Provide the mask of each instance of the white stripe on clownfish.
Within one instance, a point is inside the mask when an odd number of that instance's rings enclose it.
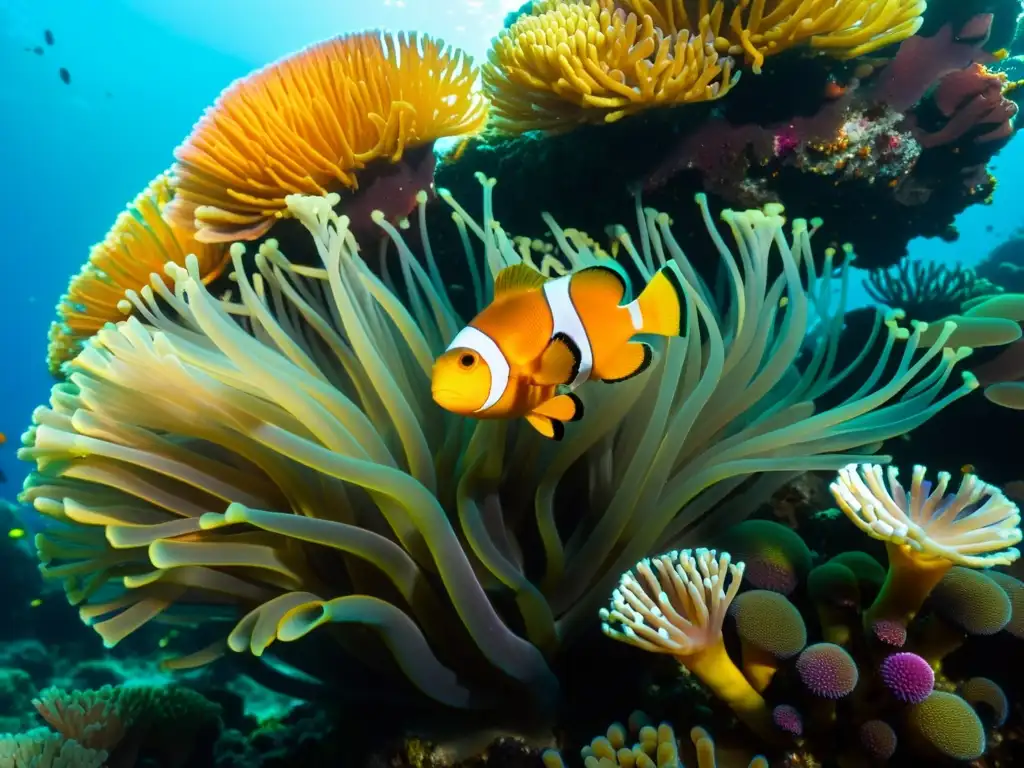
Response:
[[[579,366],[573,381],[569,383],[570,390],[574,390],[587,381],[593,368],[594,361],[592,347],[584,325],[572,301],[570,289],[573,276],[571,274],[543,283],[543,290],[553,323],[551,340],[562,334],[574,343],[579,353]]]
[[[484,403],[476,412],[483,412],[494,406],[505,393],[510,380],[511,366],[497,343],[486,334],[469,324],[459,332],[448,346],[447,350],[459,348],[472,350],[478,354],[487,366],[490,372],[490,386],[488,396]]]

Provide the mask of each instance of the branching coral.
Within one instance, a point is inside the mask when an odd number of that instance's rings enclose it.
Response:
[[[1000,293],[1001,289],[987,280],[978,276],[973,270],[939,263],[903,260],[895,267],[884,270],[872,270],[864,286],[870,296],[877,302],[902,311],[911,319],[929,322],[957,313],[965,301],[985,296]]]
[[[668,34],[657,28],[649,15],[627,14],[611,0],[592,0],[543,6],[517,20],[497,37],[481,75],[493,107],[491,126],[500,131],[515,133],[530,130],[566,130],[585,122],[613,122],[625,116],[652,107],[704,101],[724,96],[735,82],[730,58],[721,59],[707,41],[706,29]]]
[[[151,273],[160,273],[167,262],[183,265],[187,254],[195,254],[203,281],[207,282],[219,276],[228,262],[226,247],[197,242],[188,230],[165,221],[162,215],[174,192],[168,176],[160,175],[120,214],[104,241],[92,247],[87,263],[70,282],[68,290],[57,306],[58,320],[51,325],[49,336],[48,366],[55,375],[61,365],[81,351],[82,342],[94,334],[107,323],[120,320],[132,309],[125,297],[126,292],[148,290]]]
[[[508,690],[551,702],[556,687],[546,656],[588,624],[620,573],[645,554],[738,520],[796,471],[834,469],[867,457],[879,442],[911,429],[974,386],[971,380],[941,396],[961,352],[941,349],[954,324],[930,347],[920,351],[920,334],[889,324],[883,359],[855,394],[831,410],[815,413],[813,401],[852,371],[832,369],[844,308],[835,305],[831,250],[822,275],[815,272],[808,224],[797,218],[787,239],[780,208],[722,214],[737,243],[729,249],[701,198],[699,204],[725,269],[727,292],[721,310],[673,237],[667,216],[638,208],[639,246],[620,228],[614,232],[623,252],[646,277],[672,258],[685,276],[687,335],[660,349],[649,373],[617,387],[585,387],[579,392],[591,414],[556,447],[539,443],[505,422],[471,422],[439,412],[430,404],[429,373],[434,358],[460,326],[423,229],[423,263],[381,214],[374,218],[392,239],[402,268],[398,286],[377,277],[360,256],[346,220],[335,215],[336,198],[293,197],[286,203],[310,234],[315,253],[290,262],[272,240],[262,245],[247,275],[242,245],[232,246],[236,299],[217,299],[204,287],[195,258],[152,279],[153,292],[131,297],[137,316],[102,330],[70,365],[70,381],[55,387],[48,406],[38,409],[19,455],[37,464],[21,497],[51,519],[37,541],[44,575],[60,579],[84,618],[111,646],[152,619],[194,623],[202,616],[237,621],[226,639],[176,663],[180,666],[207,662],[229,649],[261,654],[274,643],[296,641],[325,624],[346,650],[331,666],[352,675],[354,659],[372,662],[378,691],[406,677],[424,694],[456,707],[488,707],[511,701]],[[476,266],[480,242],[488,276],[523,258],[492,216],[492,180],[484,180],[484,221],[476,222],[446,193],[467,246],[476,306],[489,302],[493,283]],[[598,263],[587,241],[548,220],[567,269]],[[883,366],[898,344],[902,349],[894,378],[882,381]],[[568,517],[555,507],[557,493],[574,494]],[[810,333],[813,350],[802,370],[794,367]],[[294,658],[315,670],[314,654]]]
[[[1022,540],[1018,508],[997,488],[980,481],[975,475],[965,474],[956,493],[946,495],[951,475],[940,471],[935,486],[924,480],[926,468],[914,466],[909,494],[897,480],[897,468],[866,464],[859,467],[852,465],[840,471],[838,479],[831,487],[837,503],[851,521],[867,534],[885,542],[889,558],[889,571],[879,594],[864,616],[865,625],[870,628],[878,620],[894,620],[905,624],[913,618],[929,594],[954,565],[982,568],[1013,563],[1021,554],[1012,546]]]
[[[277,219],[288,214],[285,198],[290,194],[318,195],[360,188],[359,172],[376,159],[397,165],[412,148],[431,145],[440,137],[465,135],[481,129],[486,119],[486,101],[473,89],[477,74],[466,54],[427,36],[371,32],[333,38],[270,65],[226,89],[177,150],[174,171],[178,188],[166,215],[180,226],[195,229],[198,241],[207,242],[254,239],[265,233]],[[405,194],[409,199],[426,184],[417,170]],[[431,181],[433,168],[431,154],[425,182]]]

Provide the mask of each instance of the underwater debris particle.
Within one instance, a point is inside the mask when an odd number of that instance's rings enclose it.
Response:
[[[69,85],[71,81],[71,76],[69,71],[66,68],[62,67],[59,70],[59,76],[62,82]]]
[[[54,36],[51,30],[45,28],[44,33],[44,40],[48,46],[53,46],[55,42]]]

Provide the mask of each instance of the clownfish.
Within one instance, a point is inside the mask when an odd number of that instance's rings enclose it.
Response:
[[[507,419],[523,417],[542,435],[559,441],[564,434],[564,423],[583,418],[583,402],[572,392],[589,379],[610,383],[628,380],[647,369],[653,358],[651,345],[632,339],[637,335],[680,336],[684,301],[683,278],[673,262],[656,273],[637,298],[629,301],[630,288],[626,274],[613,267],[595,266],[555,278],[546,277],[525,263],[507,267],[495,277],[493,301],[457,334],[432,369],[432,395],[435,402],[449,412],[484,419]]]

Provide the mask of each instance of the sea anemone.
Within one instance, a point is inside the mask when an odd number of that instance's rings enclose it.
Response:
[[[67,291],[57,306],[58,319],[50,326],[47,363],[52,374],[57,375],[61,365],[80,352],[84,341],[92,336],[107,323],[121,320],[134,309],[126,298],[126,293],[149,291],[150,275],[161,272],[168,261],[182,267],[188,254],[195,255],[201,279],[207,283],[219,276],[229,261],[226,246],[196,242],[190,229],[165,221],[163,214],[174,193],[169,176],[161,174],[121,213],[103,241],[92,248],[87,262],[71,280]]]
[[[602,629],[607,636],[650,652],[669,654],[699,679],[753,729],[762,733],[768,732],[768,713],[763,699],[728,656],[722,634],[722,627],[730,605],[738,593],[743,573],[743,563],[731,563],[730,554],[704,550],[674,552],[638,562],[634,570],[623,574],[619,586],[612,594],[610,607],[601,611]]]
[[[885,542],[889,558],[889,570],[884,584],[874,602],[864,614],[865,627],[870,629],[879,619],[895,620],[905,624],[916,614],[924,600],[956,563],[973,569],[1013,563],[1020,553],[1012,546],[1021,540],[1020,517],[1017,507],[997,488],[981,481],[973,474],[965,474],[956,493],[946,495],[951,476],[941,471],[934,489],[924,479],[926,469],[915,465],[909,495],[897,480],[898,470],[890,466],[884,475],[882,466],[865,464],[861,466],[851,465],[840,471],[838,479],[830,486],[837,503],[851,521],[867,534]]]
[[[986,747],[986,738],[984,726],[968,702],[955,694],[934,690],[927,699],[911,708],[909,714],[909,722],[918,739],[928,745],[936,752],[946,757],[962,761],[974,760],[984,754]]]
[[[368,32],[331,38],[273,63],[229,86],[209,109],[175,153],[176,194],[165,214],[180,227],[194,229],[199,242],[250,240],[260,237],[279,219],[290,214],[286,199],[291,194],[317,195],[367,190],[359,175],[376,159],[392,165],[401,163],[411,149],[426,148],[411,163],[417,167],[398,172],[398,189],[375,190],[375,202],[366,209],[385,208],[393,195],[404,194],[402,216],[414,208],[414,195],[433,180],[432,145],[438,138],[471,134],[482,128],[486,120],[486,100],[473,89],[477,74],[468,55],[426,35]]]
[[[847,373],[831,369],[844,311],[831,300],[837,289],[830,250],[818,275],[807,222],[795,218],[786,236],[781,208],[722,214],[737,242],[738,256],[727,247],[702,197],[697,198],[730,285],[727,307],[720,311],[671,232],[667,216],[637,208],[638,245],[620,227],[612,233],[637,270],[648,278],[671,258],[685,277],[687,335],[659,347],[649,372],[621,385],[580,388],[590,418],[572,426],[562,443],[543,442],[514,422],[466,420],[433,407],[429,386],[432,362],[465,322],[454,310],[429,244],[424,195],[418,196],[422,262],[382,213],[373,217],[402,266],[395,279],[378,276],[363,259],[337,197],[288,196],[288,210],[310,234],[311,248],[290,261],[272,239],[247,258],[243,244],[232,245],[233,296],[218,299],[206,288],[195,257],[150,278],[153,291],[132,295],[133,317],[102,329],[68,365],[69,380],[54,387],[48,406],[37,409],[18,455],[36,464],[20,497],[50,519],[36,539],[44,576],[62,581],[68,598],[110,647],[152,620],[230,622],[227,636],[169,664],[180,667],[206,663],[230,650],[263,654],[267,649],[351,692],[362,674],[377,695],[418,692],[455,707],[506,707],[516,695],[550,705],[558,691],[546,657],[583,630],[628,565],[687,536],[700,540],[740,520],[794,471],[833,470],[867,457],[862,449],[914,428],[974,386],[970,380],[942,396],[960,353],[942,349],[944,337],[920,351],[918,333],[891,326],[884,362],[900,343],[898,375],[866,382],[858,396],[818,413],[813,402]],[[478,222],[444,191],[466,245],[474,305],[483,308],[493,297],[493,275],[523,257],[493,217],[493,180],[482,179],[484,219]],[[593,250],[548,218],[565,271],[601,263]],[[289,645],[328,623],[341,646],[325,666],[316,652],[289,652]],[[555,504],[567,493],[578,499],[567,516]],[[811,334],[812,352],[802,370],[794,367]]]
[[[765,0],[755,3],[700,0],[622,0],[622,4],[638,13],[651,15],[655,24],[667,34],[688,30],[714,41],[715,48],[721,53],[745,57],[755,72],[759,72],[765,58],[803,44],[842,59],[855,58],[900,41],[916,33],[922,22],[921,16],[926,6],[925,0],[895,0],[885,3],[866,3],[855,0],[840,0],[824,3],[808,3],[801,0]]]
[[[793,657],[803,649],[807,640],[806,626],[800,613],[786,597],[775,592],[764,590],[751,590],[740,595],[733,601],[730,611],[735,620],[737,632],[742,642],[742,666],[744,674],[758,692],[763,692],[771,682],[779,667],[780,662]]]
[[[720,58],[703,34],[667,34],[656,27],[649,15],[628,13],[617,7],[614,0],[588,0],[556,4],[536,4],[532,13],[522,15],[498,35],[482,71],[483,83],[492,104],[491,128],[512,134],[532,130],[566,130],[587,122],[612,122],[647,108],[712,100],[724,96],[735,83],[730,58]]]
[[[798,657],[796,665],[797,672],[804,685],[816,696],[832,700],[840,699],[852,693],[859,680],[858,668],[852,656],[840,646],[830,643],[820,643],[807,647]]]
[[[901,702],[915,704],[924,701],[931,693],[934,687],[934,671],[926,660],[916,654],[903,652],[890,655],[881,664],[880,672],[882,680],[891,694]]]
[[[22,734],[0,734],[0,764],[12,768],[105,768],[108,755],[105,751],[87,748],[73,740],[69,740],[42,727]]]
[[[683,746],[677,740],[673,727],[666,722],[654,727],[643,712],[636,711],[629,717],[629,729],[618,723],[613,723],[607,730],[606,735],[594,738],[589,745],[583,747],[580,755],[586,767],[615,768],[677,768],[683,764]],[[695,727],[689,732],[695,763],[699,768],[712,768],[720,762],[715,743],[705,728]],[[543,768],[566,768],[566,764],[558,750],[549,749],[542,753]],[[747,768],[768,768],[768,761],[762,756],[756,756],[747,763]],[[635,739],[633,746],[629,747],[628,736]]]

